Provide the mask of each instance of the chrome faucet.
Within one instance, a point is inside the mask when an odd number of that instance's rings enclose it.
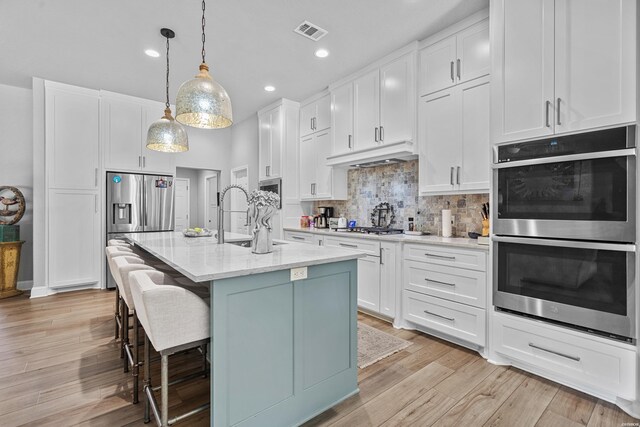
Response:
[[[218,209],[218,221],[217,236],[218,244],[224,244],[224,228],[223,230],[224,222],[224,197],[227,191],[234,188],[241,190],[245,194],[247,201],[247,205],[249,202],[249,196],[247,190],[243,187],[237,184],[233,184],[224,188],[220,196],[219,204]],[[230,210],[226,212],[231,213],[241,213],[245,212],[247,216],[246,222],[245,226],[249,226],[249,210],[248,207],[246,211],[236,211]]]

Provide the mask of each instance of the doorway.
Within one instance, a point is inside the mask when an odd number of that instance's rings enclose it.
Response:
[[[207,229],[216,230],[218,225],[218,207],[219,183],[218,174],[205,176],[205,198],[204,215]]]
[[[190,196],[189,192],[190,186],[190,178],[180,178],[176,177],[174,180],[175,204],[175,208],[174,212],[175,218],[175,231],[181,231],[190,228]]]
[[[228,193],[230,198],[230,210],[233,211],[229,213],[230,221],[230,231],[234,233],[245,234],[249,234],[248,220],[246,212],[248,207],[246,198],[243,193],[238,190],[236,191],[231,191]],[[240,185],[248,192],[249,175],[248,166],[247,165],[231,169],[231,184]]]

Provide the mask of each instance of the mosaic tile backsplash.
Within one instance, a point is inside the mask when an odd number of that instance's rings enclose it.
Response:
[[[489,201],[489,194],[473,194],[419,197],[418,184],[418,160],[413,160],[408,162],[372,168],[353,169],[348,171],[348,201],[314,202],[314,211],[319,206],[334,206],[334,216],[343,216],[350,220],[355,219],[359,225],[370,226],[370,216],[375,206],[382,202],[387,202],[395,207],[395,219],[394,228],[408,229],[408,217],[414,217],[415,229],[435,235],[441,235],[441,211],[446,208],[451,209],[455,224],[452,228],[452,236],[467,237],[468,231],[481,232],[481,204]]]

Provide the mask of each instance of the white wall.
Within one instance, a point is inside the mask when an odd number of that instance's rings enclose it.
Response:
[[[32,90],[0,84],[0,185],[8,185],[17,187],[24,194],[26,201],[26,212],[23,218],[19,223],[21,240],[26,242],[23,246],[18,280],[24,283],[18,284],[22,288],[30,287],[33,276],[33,157],[32,130]]]
[[[250,117],[239,123],[231,126],[230,166],[227,170],[226,175],[227,180],[230,180],[230,170],[236,167],[248,165],[249,169],[249,191],[256,189],[258,185],[258,118],[256,113]]]
[[[176,170],[176,178],[185,178],[189,179],[189,227],[200,227],[199,213],[203,202],[200,198],[199,183],[199,171],[195,169],[178,167]]]

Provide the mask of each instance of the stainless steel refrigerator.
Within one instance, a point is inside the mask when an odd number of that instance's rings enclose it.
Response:
[[[107,241],[125,233],[173,231],[174,227],[174,199],[173,176],[148,175],[112,172],[107,172],[106,206],[107,212]],[[114,283],[109,272],[107,272],[107,287],[113,287]]]

